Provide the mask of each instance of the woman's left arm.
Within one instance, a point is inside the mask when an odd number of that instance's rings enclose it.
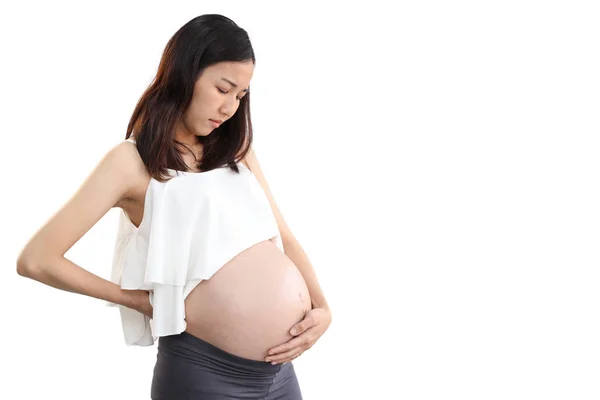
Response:
[[[254,152],[251,148],[245,158],[246,163],[262,187],[266,194],[277,223],[285,253],[299,269],[307,285],[311,299],[312,309],[304,315],[304,319],[289,329],[293,337],[290,341],[270,349],[265,361],[275,363],[281,363],[289,361],[297,357],[304,351],[312,346],[324,333],[331,323],[332,319],[331,311],[320,286],[315,272],[306,254],[297,240],[293,235],[277,206]]]

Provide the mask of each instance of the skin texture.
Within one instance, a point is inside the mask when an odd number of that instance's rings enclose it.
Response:
[[[299,271],[290,259],[269,240],[265,240],[243,251],[219,269],[210,279],[202,281],[188,296],[185,301],[187,332],[204,340],[232,354],[255,360],[263,360],[270,348],[292,339],[288,329],[300,321],[311,308],[310,297],[307,287]]]

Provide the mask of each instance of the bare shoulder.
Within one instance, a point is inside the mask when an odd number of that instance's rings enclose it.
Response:
[[[135,144],[128,141],[122,141],[110,150],[115,153],[114,160],[117,164],[116,168],[121,170],[130,187],[129,192],[136,191],[140,186],[144,188],[146,187],[150,177],[148,173]]]
[[[138,152],[135,144],[128,141],[123,141],[110,148],[98,164],[88,179],[92,178],[94,174],[99,177],[105,174],[105,178],[112,180],[113,189],[120,193],[119,197],[112,207],[121,207],[122,203],[131,199],[139,189],[141,187],[145,187],[149,178],[144,164]]]
[[[114,154],[118,157],[120,157],[122,162],[127,163],[128,170],[134,166],[136,170],[140,168],[145,169],[143,162],[134,143],[127,141],[122,141],[109,150],[109,154]]]
[[[107,151],[79,187],[66,202],[33,236],[26,245],[19,256],[19,262],[28,266],[37,265],[43,260],[54,257],[62,256],[113,207],[119,207],[121,203],[131,196],[143,181],[146,172],[145,167],[133,143],[124,141],[114,146]]]

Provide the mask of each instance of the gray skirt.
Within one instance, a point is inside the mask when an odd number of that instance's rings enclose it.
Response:
[[[278,399],[301,400],[302,396],[292,362],[273,365],[267,362],[243,358],[227,352],[201,339],[186,332],[158,338],[158,352],[151,387],[151,400],[185,400],[258,399],[274,400]]]

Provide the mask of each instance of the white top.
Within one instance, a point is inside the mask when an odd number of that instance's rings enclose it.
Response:
[[[111,280],[125,289],[141,289],[149,291],[153,312],[152,319],[135,310],[109,302],[107,306],[119,306],[126,345],[151,346],[158,337],[181,333],[186,329],[184,301],[188,294],[203,280],[208,279],[226,263],[244,250],[262,241],[274,238],[279,249],[284,250],[276,221],[267,197],[256,177],[242,162],[238,162],[239,175],[226,166],[204,172],[186,172],[170,170],[171,180],[163,183],[151,178],[146,192],[143,218],[138,229],[121,208],[112,269]]]

